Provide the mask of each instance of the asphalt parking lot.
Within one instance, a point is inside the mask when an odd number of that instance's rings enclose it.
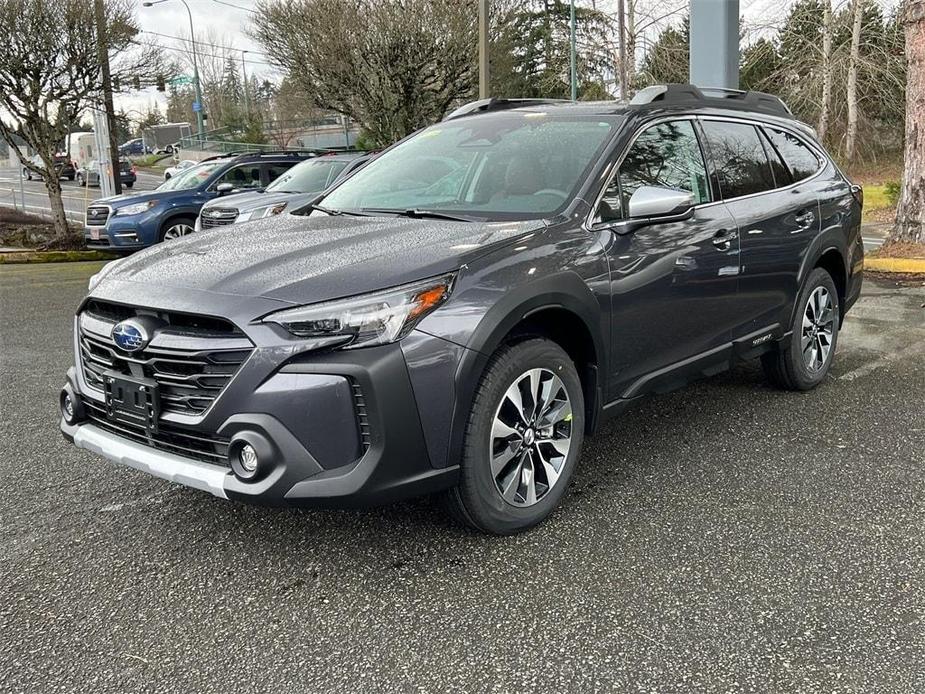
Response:
[[[446,521],[428,499],[367,512],[267,510],[221,501],[105,462],[64,443],[57,430],[57,393],[71,359],[71,315],[96,264],[0,267],[0,692],[594,692],[925,692],[925,290],[869,282],[844,328],[831,378],[809,394],[782,393],[765,385],[758,367],[749,364],[676,393],[652,399],[611,424],[588,444],[567,503],[547,524],[525,535],[503,539],[472,535]]]

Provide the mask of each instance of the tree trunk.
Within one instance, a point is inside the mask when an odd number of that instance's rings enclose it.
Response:
[[[54,165],[53,149],[51,156],[46,152],[39,152],[44,168],[42,175],[49,198],[52,220],[56,235],[60,239],[66,237],[70,232],[63,202],[60,180]]]
[[[832,95],[832,68],[831,64],[832,44],[832,11],[831,0],[824,0],[823,36],[822,99],[821,109],[817,128],[819,140],[824,143],[826,137],[830,115]]]
[[[845,153],[848,160],[853,161],[856,154],[858,122],[858,103],[857,92],[858,70],[860,51],[860,40],[862,25],[864,0],[853,0],[853,22],[847,81],[847,124]]]
[[[626,46],[627,62],[624,68],[627,82],[627,90],[626,95],[628,98],[633,96],[634,92],[634,85],[636,77],[636,26],[635,13],[637,0],[626,0],[626,30],[625,34]]]
[[[896,222],[890,237],[890,241],[898,241],[925,244],[925,132],[925,33],[925,0],[908,0],[904,16],[907,70],[904,167],[901,191],[896,216]]]
[[[52,220],[57,238],[64,238],[70,234],[65,210],[61,193],[62,193],[59,179],[54,174],[54,169],[52,168],[53,175],[46,178],[46,186],[48,193],[50,204]]]

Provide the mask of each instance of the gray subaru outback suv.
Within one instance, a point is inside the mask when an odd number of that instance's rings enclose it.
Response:
[[[454,517],[481,531],[504,534],[524,530],[548,516],[566,494],[586,437],[639,398],[721,370],[737,360],[760,358],[771,381],[783,388],[805,390],[820,384],[832,364],[842,319],[861,291],[861,192],[846,179],[806,127],[776,98],[762,93],[701,90],[685,84],[644,89],[629,104],[499,100],[474,102],[395,145],[318,199],[305,211],[202,233],[108,264],[95,278],[74,319],[75,360],[60,396],[62,432],[74,444],[122,464],[232,500],[309,506],[374,504],[437,492]]]

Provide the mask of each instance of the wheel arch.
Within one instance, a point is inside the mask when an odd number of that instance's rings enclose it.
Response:
[[[532,284],[508,293],[482,318],[471,337],[457,371],[457,396],[453,416],[450,443],[451,456],[458,456],[461,450],[466,425],[476,390],[493,353],[504,344],[537,337],[549,339],[559,345],[575,361],[584,392],[586,430],[589,434],[596,427],[603,398],[601,373],[606,373],[606,354],[601,326],[601,308],[587,284],[576,274],[568,272],[548,277],[539,284]]]

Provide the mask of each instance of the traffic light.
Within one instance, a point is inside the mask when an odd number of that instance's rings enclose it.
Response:
[[[157,91],[163,92],[166,91],[165,79],[162,75],[158,75],[156,83]]]

